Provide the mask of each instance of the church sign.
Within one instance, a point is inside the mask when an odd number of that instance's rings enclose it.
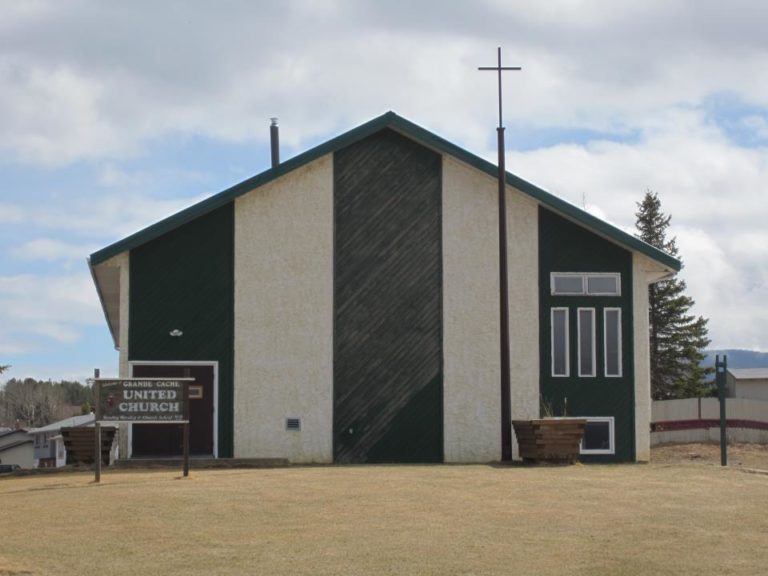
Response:
[[[159,423],[181,423],[188,422],[188,385],[195,380],[189,378],[133,378],[129,379],[96,379],[96,417],[97,421]]]
[[[94,461],[95,481],[100,483],[102,458],[101,421],[122,422],[160,423],[164,424],[179,423],[183,425],[183,477],[189,476],[189,385],[195,382],[195,378],[146,378],[100,379],[97,370],[93,381],[95,406],[96,410],[94,428]]]

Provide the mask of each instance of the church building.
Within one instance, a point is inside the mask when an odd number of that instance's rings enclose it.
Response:
[[[225,458],[286,458],[293,463],[431,462],[487,462],[501,459],[498,185],[496,166],[393,113],[389,112],[90,255],[90,267],[119,356],[121,377],[195,377],[190,420],[191,454]],[[647,286],[680,271],[680,261],[514,175],[506,173],[506,205],[508,228],[511,412],[513,419],[539,418],[543,403],[557,415],[582,416],[590,420],[582,459],[597,461],[644,461],[650,458],[650,391]],[[176,425],[135,424],[124,427],[123,448],[133,458],[178,455],[182,434]]]

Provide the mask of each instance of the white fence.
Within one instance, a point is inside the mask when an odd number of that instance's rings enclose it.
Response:
[[[719,401],[715,398],[692,398],[677,400],[654,401],[652,405],[652,422],[651,445],[675,442],[696,442],[719,441]],[[726,415],[728,423],[727,434],[729,441],[768,444],[768,401],[737,398],[726,398]]]

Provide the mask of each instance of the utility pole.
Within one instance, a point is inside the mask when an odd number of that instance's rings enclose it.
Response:
[[[482,71],[496,71],[498,75],[498,111],[499,123],[497,129],[498,151],[498,194],[499,216],[499,259],[500,293],[501,389],[501,433],[502,461],[508,462],[512,460],[511,400],[510,383],[510,347],[509,324],[507,237],[505,148],[504,131],[502,111],[502,71],[520,71],[522,67],[502,67],[501,48],[497,47],[497,65],[493,67],[478,67]]]

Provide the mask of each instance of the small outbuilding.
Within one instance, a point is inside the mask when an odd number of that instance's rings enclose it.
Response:
[[[191,403],[191,452],[202,457],[286,458],[293,462],[485,462],[501,459],[501,436],[498,190],[496,166],[405,119],[389,112],[90,255],[90,267],[119,356],[121,377],[195,377],[198,391]],[[511,411],[512,419],[539,418],[541,400],[560,414],[587,417],[594,443],[583,447],[583,457],[601,461],[640,461],[650,459],[650,391],[648,321],[648,285],[678,272],[680,261],[511,173],[505,174],[508,225]],[[121,433],[129,457],[170,456],[179,453],[182,433],[178,425],[134,424]]]
[[[7,465],[17,465],[22,468],[34,468],[33,440],[29,433],[24,429],[18,429],[0,433],[0,464]]]
[[[727,370],[726,387],[728,397],[768,401],[768,368],[730,368]]]

